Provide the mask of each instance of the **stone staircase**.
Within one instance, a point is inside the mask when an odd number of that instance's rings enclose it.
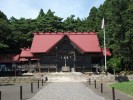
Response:
[[[100,74],[102,75],[98,75],[92,74],[94,75],[85,74],[78,72],[58,72],[54,73],[49,73],[45,74],[43,78],[45,79],[46,76],[48,78],[48,82],[85,82],[89,81],[90,78],[91,82],[94,82],[94,80],[101,82],[114,82],[115,80],[114,76],[112,75],[107,75],[109,76],[104,75]]]
[[[88,80],[88,79],[87,75],[85,75],[79,72],[60,72],[58,73],[49,73],[44,76],[45,77],[43,78],[48,77],[48,82],[87,82]]]

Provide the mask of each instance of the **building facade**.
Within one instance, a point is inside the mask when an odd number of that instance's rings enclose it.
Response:
[[[30,49],[23,49],[20,56],[21,58],[25,58],[29,59],[29,62],[32,66],[31,59],[38,59],[37,62],[38,71],[44,72],[45,71],[51,72],[54,71],[60,72],[62,71],[66,72],[77,71],[83,72],[87,71],[88,72],[100,70],[104,64],[104,55],[103,50],[100,46],[98,39],[97,34],[93,32],[59,32],[53,33],[47,32],[49,33],[34,33],[34,36],[31,47]],[[109,49],[105,50],[107,51],[106,56],[111,56]]]

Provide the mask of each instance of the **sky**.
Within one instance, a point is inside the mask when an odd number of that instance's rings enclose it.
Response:
[[[22,17],[27,18],[36,18],[38,15],[41,8],[43,9],[45,13],[50,9],[54,12],[56,13],[54,14],[65,19],[69,16],[73,14],[76,16],[74,17],[84,18],[88,16],[91,8],[94,6],[98,8],[101,4],[103,4],[105,0],[0,0],[0,10],[9,18],[13,16],[13,17],[18,18],[18,19]]]

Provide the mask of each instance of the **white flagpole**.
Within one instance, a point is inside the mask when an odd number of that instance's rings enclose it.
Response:
[[[106,40],[105,27],[104,19],[103,17],[102,23],[102,27],[101,28],[103,29],[104,37],[104,58],[105,62],[104,60],[105,72],[107,76],[107,65],[106,61],[107,63],[106,56]]]
[[[104,60],[105,64],[105,72],[107,76],[107,65],[106,61],[107,63],[106,56],[106,40],[105,27],[104,19],[103,17],[102,25],[104,36],[104,55],[105,59],[104,57],[105,62]]]

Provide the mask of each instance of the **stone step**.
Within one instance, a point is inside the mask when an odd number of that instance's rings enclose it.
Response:
[[[78,72],[66,73],[62,73],[64,72],[60,73],[53,73],[45,74],[44,78],[47,77],[48,77],[48,82],[85,82],[89,81],[90,78],[92,83],[94,82],[94,80],[101,82],[114,82],[115,80],[114,76],[112,75],[107,75],[109,76],[103,75],[91,75],[91,76],[88,74],[83,74]]]
[[[84,74],[75,72],[76,73],[53,73],[47,74],[48,80],[48,82],[87,82],[88,80],[88,79]]]

